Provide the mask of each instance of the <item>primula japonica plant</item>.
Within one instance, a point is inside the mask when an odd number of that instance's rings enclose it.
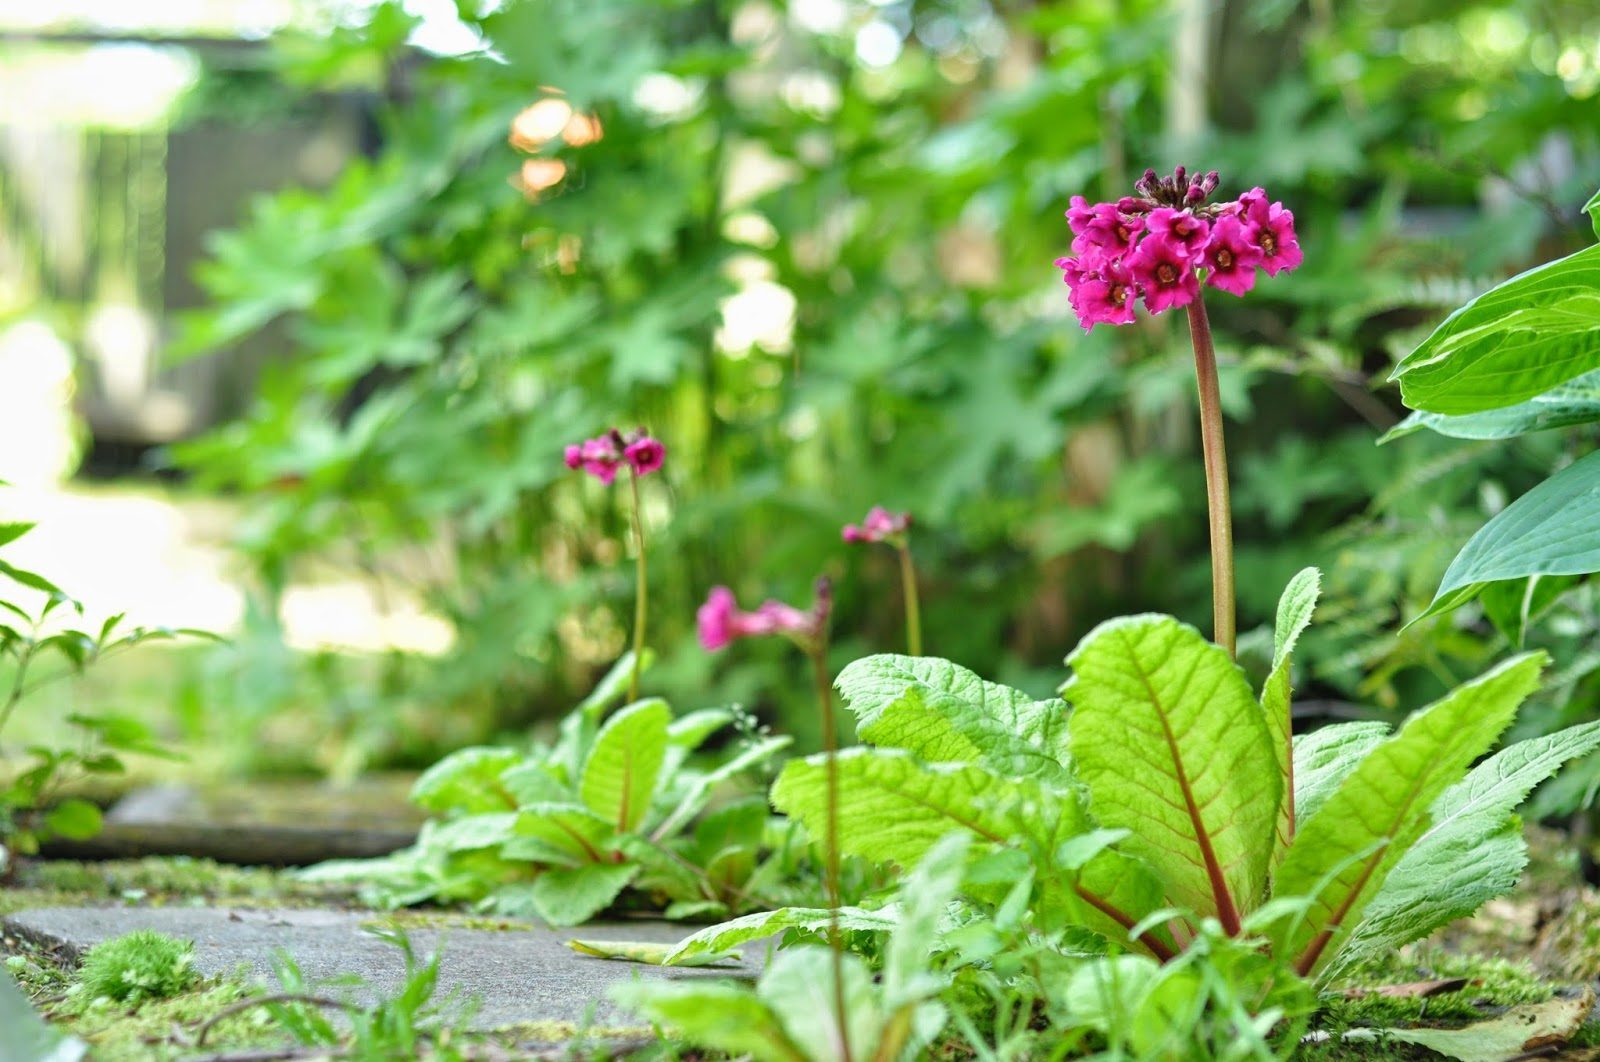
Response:
[[[963,900],[1000,922],[1025,905],[1033,928],[1078,957],[1091,937],[1116,954],[1088,964],[1085,999],[1130,974],[1139,999],[1165,999],[1164,968],[1184,968],[1198,950],[1244,944],[1236,954],[1260,956],[1268,986],[1299,976],[1323,985],[1360,963],[1423,937],[1513,887],[1527,858],[1515,810],[1533,788],[1574,757],[1600,748],[1600,722],[1508,746],[1485,760],[1539,680],[1544,654],[1519,654],[1414,713],[1394,730],[1383,722],[1342,722],[1296,738],[1291,727],[1291,664],[1296,643],[1312,619],[1321,579],[1313,568],[1296,575],[1279,602],[1270,670],[1258,690],[1235,661],[1229,512],[1215,361],[1200,294],[1203,285],[1243,294],[1258,267],[1274,272],[1300,261],[1290,214],[1257,189],[1224,206],[1206,206],[1216,176],[1188,180],[1181,169],[1168,181],[1146,174],[1138,197],[1093,207],[1074,201],[1075,258],[1061,262],[1085,325],[1130,320],[1135,297],[1154,312],[1186,305],[1197,362],[1211,503],[1216,604],[1214,642],[1170,616],[1140,615],[1101,623],[1066,658],[1072,673],[1057,699],[1035,699],[938,658],[880,655],[856,661],[837,676],[865,746],[788,763],[772,789],[772,803],[845,853],[910,869],[953,833],[966,839],[972,857],[1022,860],[1002,890],[967,881]],[[679,961],[784,927],[815,927],[817,912],[797,910],[750,917],[697,934],[666,959]],[[798,1054],[752,1041],[738,1047],[764,1058],[851,1058],[850,1045]],[[1262,991],[1260,1010],[1238,1015],[1261,1035],[1288,1012]],[[892,911],[833,910],[830,918],[868,928]]]
[[[631,702],[638,698],[639,668],[644,655],[648,600],[648,572],[645,543],[644,521],[639,484],[641,478],[662,468],[665,460],[665,445],[641,428],[626,435],[614,428],[600,436],[567,446],[564,456],[567,467],[574,470],[581,469],[608,486],[613,483],[620,469],[627,467],[632,495],[636,551],[637,579],[633,642],[634,668],[629,678],[628,698]]]
[[[893,513],[880,506],[873,506],[860,525],[849,524],[842,528],[841,537],[847,543],[882,543],[892,546],[898,555],[907,631],[907,648],[911,656],[922,656],[922,642],[919,600],[916,573],[910,547],[911,515],[905,512]]]
[[[1073,233],[1072,255],[1056,261],[1070,290],[1070,303],[1086,332],[1099,323],[1126,324],[1135,321],[1135,304],[1141,300],[1152,315],[1185,306],[1195,358],[1209,511],[1213,576],[1214,640],[1233,654],[1236,643],[1235,585],[1230,498],[1219,381],[1212,335],[1203,300],[1202,284],[1242,297],[1254,287],[1257,268],[1271,275],[1298,267],[1303,257],[1294,231],[1292,214],[1258,187],[1225,204],[1208,202],[1220,182],[1216,171],[1190,177],[1181,165],[1169,179],[1147,170],[1135,187],[1136,195],[1093,205],[1075,195],[1066,216]]]

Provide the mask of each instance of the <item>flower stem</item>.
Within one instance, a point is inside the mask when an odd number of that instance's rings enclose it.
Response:
[[[1231,507],[1218,374],[1210,326],[1202,298],[1198,295],[1188,305],[1188,319],[1195,358],[1201,429],[1208,501],[1213,587],[1214,625],[1213,640],[1232,656],[1236,656],[1235,572],[1233,555]]]
[[[633,656],[628,698],[630,703],[638,700],[639,680],[643,655],[648,603],[648,573],[641,499],[638,473],[630,472],[630,481],[633,503],[633,518],[637,549],[636,565],[637,570],[636,604],[634,621]]]
[[[922,640],[918,589],[915,569],[908,541],[901,541],[896,545],[899,555],[906,622],[908,653],[914,657],[922,656]]]
[[[843,979],[843,948],[839,922],[840,884],[838,769],[837,763],[838,743],[832,696],[832,681],[826,663],[826,635],[807,648],[812,665],[821,712],[822,732],[825,755],[825,787],[826,797],[824,885],[829,912],[829,940],[832,958],[833,1001],[840,1043],[839,1057],[845,1062],[851,1062],[848,1015]]]

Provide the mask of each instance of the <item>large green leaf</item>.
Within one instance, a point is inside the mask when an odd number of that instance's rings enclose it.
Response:
[[[1385,722],[1364,720],[1332,724],[1298,737],[1294,745],[1295,808],[1298,824],[1309,820],[1373,748],[1382,743],[1391,734],[1391,727]]]
[[[643,820],[657,789],[669,741],[668,729],[672,719],[670,708],[663,700],[651,699],[628,706],[612,716],[600,730],[582,772],[580,795],[589,808],[616,825],[620,832],[635,830]]]
[[[1526,850],[1515,810],[1536,786],[1555,773],[1564,763],[1600,748],[1600,721],[1511,745],[1474,768],[1463,781],[1447,790],[1432,807],[1432,824],[1395,866],[1341,956],[1341,965],[1421,939],[1437,928],[1468,915],[1515,886],[1526,863]]]
[[[1058,699],[1039,701],[1013,689],[983,680],[972,672],[942,659],[883,654],[856,661],[841,671],[836,684],[857,717],[858,736],[872,744],[904,749],[929,762],[985,763],[1009,775],[1023,775],[1058,784],[1069,782],[1062,765],[1067,753],[1067,706]]]
[[[1432,603],[1414,622],[1455,608],[1479,594],[1486,584],[1507,580],[1521,580],[1533,575],[1580,575],[1600,571],[1600,451],[1589,454],[1543,482],[1505,508],[1475,533],[1448,567]]]
[[[1297,574],[1287,586],[1280,600],[1276,617],[1273,664],[1262,690],[1261,703],[1276,758],[1280,778],[1284,780],[1284,797],[1281,801],[1275,829],[1274,860],[1281,859],[1293,835],[1296,811],[1293,796],[1293,760],[1291,667],[1293,651],[1299,636],[1309,624],[1320,592],[1320,572],[1314,568],[1306,568]]]
[[[1223,650],[1207,642],[1195,629],[1166,616],[1147,615],[1109,621],[1093,630],[1067,660],[1075,674],[1064,690],[1073,705],[1071,744],[1077,771],[1090,792],[1092,813],[1104,825],[1132,831],[1124,847],[1150,864],[1165,881],[1170,902],[1203,913],[1220,913],[1226,902],[1242,913],[1256,906],[1264,892],[1282,786],[1267,724],[1245,676]]]
[[[1514,405],[1476,413],[1453,416],[1416,410],[1384,435],[1378,442],[1385,443],[1425,429],[1453,438],[1480,440],[1496,440],[1573,425],[1600,421],[1600,369],[1577,377],[1546,392]]]
[[[685,787],[669,789],[667,799],[676,798],[675,805],[652,831],[652,836],[659,840],[673,835],[704,809],[715,787],[745,770],[766,762],[793,742],[791,737],[775,736],[754,741],[710,770],[698,775]]]
[[[1063,800],[1033,780],[1005,777],[981,765],[926,764],[899,750],[856,748],[838,753],[840,849],[845,853],[911,868],[946,834],[962,829],[981,841],[1003,844],[1036,830],[1038,823],[1055,821]],[[771,797],[777,809],[800,820],[814,839],[824,837],[826,820],[826,755],[788,762],[773,787]]]
[[[1509,279],[1455,311],[1426,340],[1399,363],[1391,377],[1400,381],[1403,402],[1414,409],[1450,415],[1470,414],[1517,404],[1600,367],[1600,244]]]
[[[1371,751],[1315,814],[1303,823],[1276,876],[1275,893],[1280,896],[1307,896],[1313,899],[1306,919],[1288,934],[1286,953],[1293,953],[1303,974],[1324,967],[1341,948],[1394,867],[1426,831],[1433,802],[1464,776],[1470,764],[1493,744],[1513,718],[1520,702],[1537,687],[1544,654],[1523,654],[1503,664],[1410,716],[1398,732]]]
[[[553,868],[541,872],[533,882],[502,886],[492,894],[494,909],[501,914],[517,917],[535,916],[552,926],[565,927],[587,922],[612,903],[639,872],[639,866],[631,863],[614,864],[590,864],[574,867]]]
[[[842,1062],[846,1059],[873,1059],[885,1021],[872,973],[862,958],[849,952],[843,955],[839,964],[846,1008],[844,1036],[840,1031],[833,988],[835,959],[827,948],[812,945],[779,952],[758,982],[756,993],[774,1011],[792,1039],[805,1044],[814,1062]]]

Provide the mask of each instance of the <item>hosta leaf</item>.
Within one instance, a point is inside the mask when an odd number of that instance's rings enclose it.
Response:
[[[754,913],[703,929],[681,940],[663,959],[665,965],[687,965],[689,960],[708,954],[728,952],[743,944],[792,929],[800,929],[815,933],[826,932],[830,921],[829,910],[822,908],[790,908]],[[890,931],[899,923],[895,908],[872,910],[855,907],[840,907],[838,918],[843,931]]]
[[[1471,915],[1483,904],[1513,889],[1527,860],[1516,809],[1535,787],[1555,773],[1564,763],[1600,748],[1600,721],[1508,746],[1473,769],[1463,781],[1445,791],[1432,808],[1432,824],[1397,864],[1367,910],[1367,916],[1353,935],[1342,959],[1349,961],[1407,944],[1460,917]]]
[[[599,731],[582,773],[580,791],[584,803],[597,814],[615,824],[619,831],[627,832],[636,829],[643,820],[656,791],[666,754],[671,711],[664,701],[651,699],[628,706],[611,717]]]
[[[1372,749],[1383,742],[1392,732],[1389,724],[1379,721],[1353,721],[1328,725],[1296,738],[1294,748],[1295,807],[1298,823],[1302,824],[1311,818]]]
[[[1476,413],[1454,416],[1418,411],[1412,413],[1378,440],[1381,444],[1427,429],[1448,437],[1475,440],[1496,440],[1573,425],[1600,421],[1600,369],[1577,377],[1546,392],[1512,406]]]
[[[1069,780],[1063,766],[1067,751],[1067,706],[1058,699],[1039,701],[1011,688],[985,681],[969,671],[943,659],[882,654],[856,661],[841,671],[836,684],[857,717],[857,735],[870,744],[904,749],[929,762],[985,763],[1009,775],[1024,775],[1063,785]]]
[[[1449,566],[1431,605],[1412,622],[1456,608],[1478,594],[1486,584],[1504,580],[1520,580],[1533,575],[1580,575],[1600,571],[1600,450],[1589,454],[1539,484],[1496,515],[1473,535]]]
[[[699,979],[686,981],[641,981],[615,985],[608,991],[613,1000],[657,1024],[674,1029],[684,1041],[733,1056],[747,1056],[760,1062],[813,1062],[812,1056],[792,1039],[772,1008],[746,985],[720,981]]]
[[[495,812],[515,809],[519,802],[500,782],[501,772],[521,762],[524,756],[511,748],[473,747],[455,751],[429,768],[414,782],[410,795],[412,802],[433,812]]]
[[[964,830],[978,840],[1001,845],[1056,819],[1061,800],[1034,781],[1004,777],[979,765],[926,764],[901,751],[857,748],[839,752],[839,844],[842,852],[909,868],[921,860],[931,847],[951,831]],[[772,790],[773,805],[802,822],[813,839],[824,837],[826,820],[826,756],[820,755],[787,763]]]
[[[1294,832],[1295,808],[1292,789],[1293,769],[1291,658],[1298,637],[1310,623],[1320,591],[1320,572],[1314,568],[1305,568],[1291,580],[1280,599],[1275,626],[1273,665],[1262,689],[1261,702],[1278,767],[1279,776],[1289,785],[1280,804],[1275,833],[1274,860],[1281,859]]]
[[[1544,654],[1526,654],[1510,660],[1409,717],[1397,733],[1372,750],[1312,817],[1303,823],[1276,876],[1276,895],[1314,897],[1306,920],[1291,935],[1284,953],[1297,955],[1299,969],[1308,974],[1325,965],[1339,951],[1396,864],[1427,830],[1430,809],[1444,791],[1461,779],[1474,759],[1491,746],[1510,722],[1522,700],[1537,687]]]
[[[1276,759],[1263,715],[1244,675],[1223,650],[1205,641],[1195,629],[1166,616],[1145,615],[1110,621],[1093,630],[1067,660],[1074,673],[1064,692],[1074,706],[1070,739],[1076,770],[1090,792],[1091,811],[1102,825],[1131,830],[1124,847],[1150,864],[1166,883],[1169,901],[1198,912],[1219,914],[1218,881],[1238,912],[1249,911],[1263,896],[1281,790]]]
[[[1410,408],[1444,414],[1469,414],[1520,403],[1600,366],[1600,244],[1526,272],[1499,285],[1452,313],[1425,341],[1398,364],[1391,378],[1399,381],[1403,400]]]

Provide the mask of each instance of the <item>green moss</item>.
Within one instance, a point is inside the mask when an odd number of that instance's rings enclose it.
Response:
[[[146,999],[164,999],[180,994],[200,979],[193,965],[194,943],[152,930],[137,930],[93,945],[84,956],[79,973],[84,992],[92,998],[104,997],[120,1002],[137,1003]]]
[[[50,1020],[94,1045],[96,1056],[128,1062],[158,1062],[195,1055],[188,1046],[204,1025],[227,1007],[258,990],[239,981],[223,980],[198,983],[189,991],[166,999],[148,1000],[136,1005],[118,1004],[104,998],[94,999],[84,992],[73,993],[45,1013]],[[269,1016],[257,1007],[219,1021],[207,1035],[206,1048],[264,1047],[285,1044],[286,1037],[271,1025]]]
[[[364,920],[360,925],[364,928],[382,928],[395,927],[405,931],[421,929],[469,929],[496,932],[526,930],[529,923],[509,919],[457,914],[449,912],[398,910]]]

